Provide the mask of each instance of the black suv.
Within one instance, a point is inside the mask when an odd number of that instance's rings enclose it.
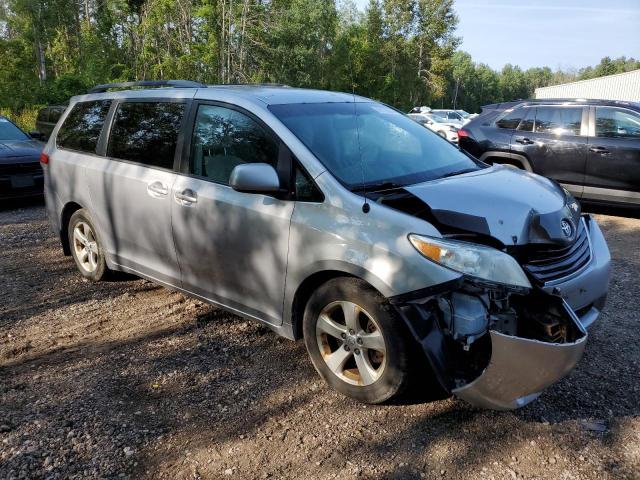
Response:
[[[640,205],[640,103],[619,101],[554,99],[550,100],[528,100],[492,105],[483,108],[483,114],[474,119],[458,132],[460,148],[487,163],[499,163],[513,166],[537,173],[558,181],[578,198],[599,202],[619,202]]]

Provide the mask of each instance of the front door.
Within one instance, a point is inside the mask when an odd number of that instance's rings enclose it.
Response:
[[[585,106],[563,106],[562,105],[529,107],[526,115],[511,138],[511,150],[526,156],[535,172],[559,182],[566,186],[575,196],[580,196],[584,180],[588,141],[586,123],[582,120],[587,115]]]
[[[247,163],[266,163],[278,167],[279,142],[258,120],[241,111],[227,106],[200,103],[196,111],[189,149],[189,166],[176,180],[172,202],[173,233],[184,287],[206,299],[277,325],[281,324],[289,237],[289,227],[294,205],[292,201],[282,200],[266,195],[237,192],[228,185],[231,172],[236,165]]]
[[[595,200],[616,201],[622,201],[640,204],[640,114],[628,109],[616,107],[599,107],[592,107],[592,116],[594,127],[590,133],[584,196]]]

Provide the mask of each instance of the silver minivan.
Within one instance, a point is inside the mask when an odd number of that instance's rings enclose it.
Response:
[[[102,85],[71,100],[42,154],[48,215],[66,255],[72,255],[81,275],[97,282],[114,270],[132,273],[265,324],[288,339],[303,338],[316,371],[336,390],[363,402],[380,403],[402,394],[410,386],[435,378],[434,386],[478,406],[503,410],[523,406],[568,373],[580,359],[588,336],[586,328],[596,320],[605,302],[610,274],[610,253],[598,225],[565,190],[553,181],[519,170],[483,164],[393,108],[350,94],[272,86],[207,86],[184,80]]]

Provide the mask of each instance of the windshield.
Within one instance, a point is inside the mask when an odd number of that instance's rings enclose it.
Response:
[[[457,110],[456,112],[463,118],[468,118],[471,114],[463,110]]]
[[[16,126],[7,119],[0,116],[0,141],[15,140],[26,140],[30,138]]]
[[[364,185],[374,188],[382,183],[388,188],[407,185],[440,178],[456,172],[479,169],[477,164],[451,144],[405,115],[383,105],[373,103],[331,103],[271,105],[269,109],[301,140],[332,174],[350,189],[359,189]]]

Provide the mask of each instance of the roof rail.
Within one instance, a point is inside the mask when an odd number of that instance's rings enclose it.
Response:
[[[88,90],[88,93],[103,93],[110,89],[135,87],[158,88],[162,87],[185,88],[206,88],[206,85],[198,82],[186,80],[145,80],[141,81],[126,82],[105,84],[96,86]]]

